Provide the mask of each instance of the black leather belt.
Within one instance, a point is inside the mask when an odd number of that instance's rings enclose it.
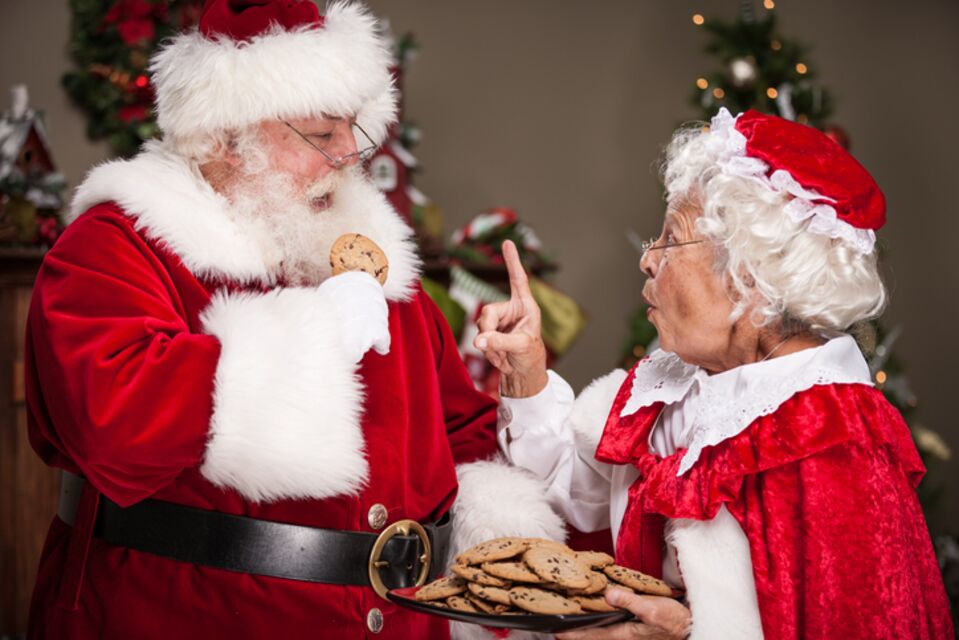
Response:
[[[436,577],[442,571],[449,547],[451,523],[448,515],[435,524],[422,525],[406,520],[393,523],[380,534],[309,527],[238,516],[150,499],[124,509],[101,494],[94,534],[108,543],[158,555],[175,560],[239,572],[327,584],[372,586],[383,597],[387,589],[410,587]]]

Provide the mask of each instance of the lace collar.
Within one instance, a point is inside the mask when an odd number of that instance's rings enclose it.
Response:
[[[868,366],[852,336],[845,335],[831,340],[824,345],[765,361],[745,365],[714,375],[708,375],[706,371],[684,362],[675,354],[659,350],[655,351],[637,365],[628,401],[620,413],[621,418],[659,401],[669,405],[680,403],[684,412],[692,420],[691,439],[676,475],[682,475],[697,461],[703,448],[715,445],[740,433],[758,418],[775,412],[779,406],[797,393],[818,385],[845,383],[873,384]]]

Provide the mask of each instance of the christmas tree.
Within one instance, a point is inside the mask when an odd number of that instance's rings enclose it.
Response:
[[[693,15],[693,23],[710,34],[705,51],[721,63],[716,69],[696,79],[691,103],[702,110],[703,120],[708,121],[722,106],[734,113],[755,109],[823,129],[832,111],[833,101],[828,91],[814,81],[815,73],[809,64],[808,47],[778,33],[773,0],[765,0],[763,15],[756,17],[751,0],[741,2],[738,18],[732,22],[706,19],[699,14]]]

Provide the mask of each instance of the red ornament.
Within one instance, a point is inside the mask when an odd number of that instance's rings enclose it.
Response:
[[[122,39],[127,46],[132,46],[152,40],[155,35],[155,27],[152,20],[132,20],[118,24],[117,29]]]
[[[141,122],[146,120],[148,116],[148,109],[146,105],[140,104],[136,104],[132,105],[126,105],[120,108],[118,112],[118,116],[121,121],[128,124],[134,122]]]
[[[62,229],[56,217],[50,216],[39,217],[37,236],[38,242],[42,245],[52,246],[61,233]]]
[[[158,7],[144,0],[118,0],[106,14],[101,25],[101,30],[107,26],[115,26],[121,38],[127,46],[132,46],[152,40],[155,35],[155,17]]]

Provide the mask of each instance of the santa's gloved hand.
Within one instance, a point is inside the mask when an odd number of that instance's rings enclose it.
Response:
[[[353,362],[359,362],[371,347],[382,356],[389,353],[391,339],[388,321],[388,307],[383,288],[371,275],[360,271],[353,271],[330,277],[319,286],[319,290],[329,302],[341,321],[343,350]]]

